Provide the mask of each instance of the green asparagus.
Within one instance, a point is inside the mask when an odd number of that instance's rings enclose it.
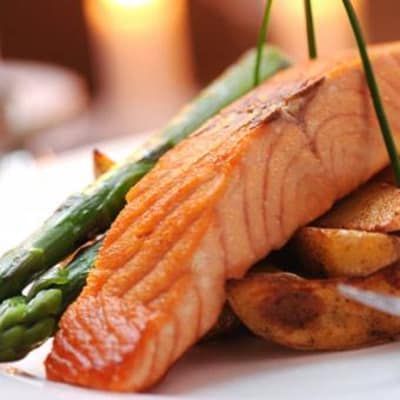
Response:
[[[48,289],[40,292],[33,298],[29,301],[25,296],[18,296],[5,300],[0,306],[0,361],[13,361],[22,358],[34,348],[36,348],[52,335],[56,329],[61,309],[62,295],[61,291],[57,289]]]
[[[59,264],[51,268],[36,279],[30,287],[27,294],[27,298],[31,300],[38,296],[42,291],[50,289],[60,289],[62,292],[62,298],[60,312],[63,312],[68,305],[78,296],[85,284],[88,273],[94,264],[94,262],[101,244],[101,239],[80,249],[70,262],[65,265]]]
[[[17,360],[23,358],[32,350],[40,345],[55,333],[58,321],[65,309],[78,295],[84,286],[88,272],[92,266],[101,243],[98,242],[81,250],[67,266],[57,265],[46,272],[35,281],[26,296],[17,296],[4,300],[0,305],[0,362]]]
[[[0,259],[0,301],[6,298],[17,294],[39,274],[56,264],[73,252],[83,244],[108,228],[124,205],[126,192],[151,169],[162,155],[225,106],[251,89],[253,85],[252,73],[255,61],[255,50],[251,50],[202,92],[187,106],[158,134],[139,150],[123,162],[117,165],[80,193],[70,196],[40,228],[17,247],[4,254]],[[268,47],[264,53],[261,66],[261,78],[265,79],[281,69],[289,65],[288,59],[275,48]]]

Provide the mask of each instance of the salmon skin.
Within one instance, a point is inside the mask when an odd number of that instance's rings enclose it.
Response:
[[[51,379],[94,388],[119,391],[143,391],[159,381],[174,362],[213,326],[225,301],[224,283],[228,279],[242,277],[250,266],[284,244],[298,228],[310,222],[328,210],[336,200],[352,191],[385,166],[388,160],[358,56],[354,51],[331,59],[313,62],[283,72],[227,108],[161,158],[156,167],[128,193],[126,205],[107,234],[94,270],[89,275],[87,285],[79,298],[64,314],[51,352],[46,361],[47,376]],[[370,53],[378,79],[390,122],[397,139],[400,135],[400,43],[371,47]]]

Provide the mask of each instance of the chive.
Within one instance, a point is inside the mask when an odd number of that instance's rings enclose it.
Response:
[[[386,116],[382,103],[378,87],[370,60],[366,48],[365,42],[362,34],[361,27],[354,9],[350,0],[342,0],[345,8],[357,42],[367,81],[375,110],[379,123],[385,144],[389,155],[397,186],[400,186],[400,164],[395,142],[392,135],[389,123]]]
[[[266,35],[267,28],[269,21],[271,8],[273,0],[267,0],[266,3],[264,14],[261,27],[259,32],[257,44],[257,51],[255,67],[254,72],[254,86],[257,86],[260,82],[260,70],[262,55],[264,47],[264,43]]]
[[[317,57],[317,50],[316,43],[314,26],[312,8],[311,4],[311,0],[304,0],[304,4],[306,20],[307,37],[308,41],[308,46],[309,58],[312,59],[316,59]]]

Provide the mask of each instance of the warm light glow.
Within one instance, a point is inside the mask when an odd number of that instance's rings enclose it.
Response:
[[[342,16],[346,18],[343,5],[340,0],[313,0],[312,3],[313,13],[316,20],[320,20],[326,18],[330,18],[334,17],[338,15]],[[284,1],[279,4],[284,7],[288,17],[296,15],[303,17],[304,15],[304,4],[303,0],[293,0],[289,1]],[[356,7],[360,0],[352,1]]]
[[[315,18],[319,18],[330,17],[336,14],[341,11],[343,7],[341,1],[335,0],[325,0],[321,1],[313,1],[312,3],[313,13]],[[304,14],[304,5],[303,1],[295,0],[296,1],[292,1],[282,2],[288,17],[295,15],[301,15],[302,18]]]
[[[113,127],[110,132],[121,132],[125,133],[153,129],[162,125],[193,93],[193,80],[191,66],[190,37],[187,24],[187,0],[84,0],[84,10],[86,15],[94,53],[94,58],[101,87],[97,105],[106,121]]]
[[[311,0],[313,12],[318,50],[318,54],[322,56],[330,54],[336,51],[354,46],[354,39],[342,1],[338,0]],[[304,0],[277,1],[272,12],[271,30],[277,33],[274,36],[277,43],[290,54],[296,60],[306,59],[308,54],[307,47]],[[364,0],[353,0],[352,2],[361,21],[363,20],[363,10]]]
[[[119,5],[127,7],[133,7],[142,6],[148,4],[152,2],[152,0],[110,0],[107,2],[112,3],[119,4]]]
[[[86,8],[86,12],[89,19],[98,29],[105,29],[110,28],[114,30],[124,31],[129,30],[146,31],[150,30],[153,25],[162,23],[166,14],[170,16],[171,3],[167,0],[86,0],[85,4]]]

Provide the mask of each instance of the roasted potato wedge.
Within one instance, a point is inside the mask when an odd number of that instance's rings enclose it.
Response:
[[[332,210],[316,221],[315,225],[321,227],[350,229],[374,232],[392,232],[400,230],[400,188],[386,182],[373,180],[362,187],[335,205]]]
[[[394,264],[367,277],[317,280],[307,280],[290,273],[271,273],[253,274],[241,280],[229,282],[227,290],[229,302],[239,319],[254,333],[272,341],[295,349],[312,350],[338,350],[352,348],[389,340],[400,333],[400,317],[393,317],[347,299],[340,295],[337,288],[338,283],[349,284],[361,289],[375,291],[380,293],[400,296],[400,264]]]
[[[105,154],[100,151],[96,149],[93,152],[93,169],[95,177],[96,178],[97,178],[106,172],[112,167],[115,165],[115,162]]]
[[[304,227],[297,232],[292,240],[291,245],[294,251],[302,265],[302,269],[307,276],[322,277],[347,277],[366,276],[399,260],[400,260],[400,238],[396,236],[387,234],[343,229],[334,229],[311,227]]]

